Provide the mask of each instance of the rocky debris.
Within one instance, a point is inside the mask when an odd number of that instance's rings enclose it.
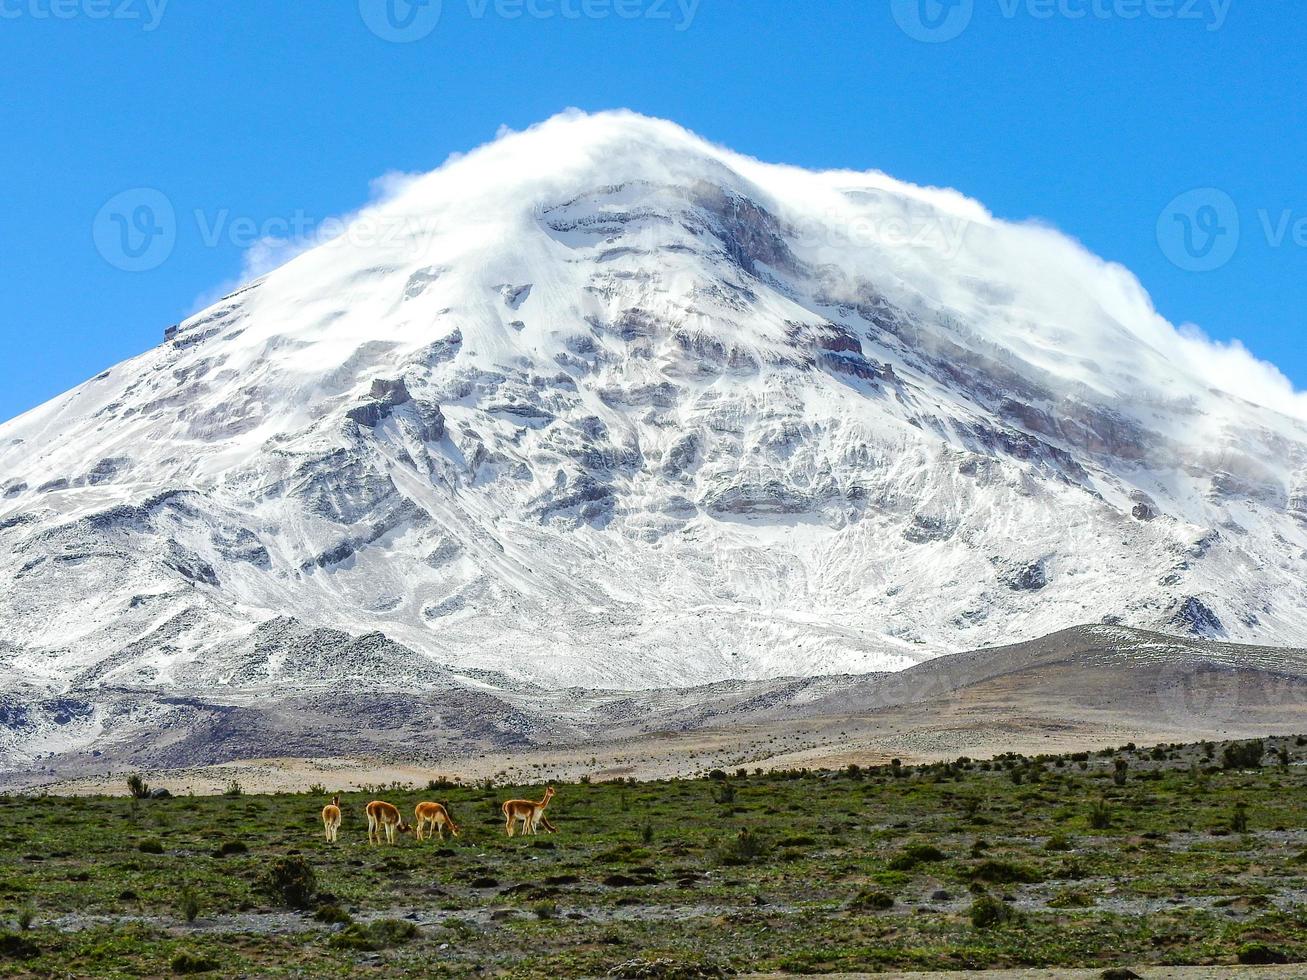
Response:
[[[316,567],[324,569],[344,563],[362,549],[367,547],[398,528],[420,528],[429,523],[430,518],[418,505],[408,498],[397,494],[383,501],[370,515],[371,519],[363,529],[336,542],[300,565],[300,570],[306,572]]]
[[[664,455],[661,464],[661,470],[664,475],[675,478],[683,477],[690,472],[699,459],[701,451],[701,440],[697,434],[688,433],[678,438]]]
[[[632,407],[649,406],[668,408],[677,406],[682,390],[670,380],[625,386],[611,385],[598,390],[599,397],[608,405]]]
[[[41,703],[41,708],[49,717],[54,724],[61,726],[67,725],[77,720],[88,720],[95,714],[93,705],[83,700],[60,697]]]
[[[1210,607],[1197,597],[1189,596],[1180,602],[1170,621],[1172,625],[1190,634],[1201,636],[1225,635],[1225,628],[1220,618]]]
[[[463,337],[461,330],[456,329],[449,334],[422,349],[411,358],[411,362],[431,367],[454,360],[462,349]]]
[[[347,410],[345,416],[364,428],[374,428],[395,414],[396,408],[407,407],[411,409],[411,417],[416,421],[416,434],[422,441],[431,442],[440,440],[445,435],[445,418],[438,404],[432,402],[413,400],[403,379],[374,379],[369,393],[368,400]]]
[[[346,416],[364,428],[373,428],[392,415],[395,408],[410,403],[412,398],[403,379],[378,379],[373,380],[367,401],[347,410]]]
[[[553,489],[538,497],[532,507],[532,511],[542,523],[574,509],[579,519],[592,522],[600,520],[610,513],[616,503],[613,487],[596,479],[588,473],[570,474],[559,471]]]
[[[893,379],[892,369],[877,364],[859,354],[839,353],[824,353],[820,362],[832,371],[870,381]]]
[[[936,541],[944,541],[952,537],[957,530],[958,522],[954,519],[941,516],[925,514],[915,514],[903,532],[903,537],[910,542],[920,544]]]
[[[802,513],[811,509],[813,502],[812,498],[805,492],[774,479],[761,481],[747,481],[716,489],[710,489],[701,504],[704,509],[714,514],[749,516]]]
[[[519,309],[529,296],[533,288],[532,284],[514,285],[505,284],[497,287],[503,300],[508,307],[513,310]]]
[[[693,203],[711,216],[705,228],[715,235],[732,261],[749,275],[758,276],[760,264],[776,270],[798,271],[801,266],[791,250],[778,219],[757,202],[717,184],[698,182],[689,193]]]
[[[116,479],[126,467],[130,466],[130,460],[125,457],[113,457],[99,460],[84,478],[84,484],[92,486],[96,486],[110,482]]]
[[[405,301],[415,299],[425,292],[428,287],[439,279],[446,270],[433,266],[429,266],[417,270],[411,274],[404,286],[403,297]]]
[[[1047,562],[1044,558],[1032,562],[1022,563],[1003,562],[1000,566],[999,580],[1010,590],[1031,592],[1043,590],[1048,584],[1049,580]]]
[[[232,529],[217,527],[211,533],[211,540],[218,553],[226,560],[246,563],[265,570],[271,568],[271,559],[268,550],[254,533],[246,528],[236,528]]]
[[[12,732],[31,732],[36,728],[31,716],[32,706],[15,694],[0,693],[0,727]]]

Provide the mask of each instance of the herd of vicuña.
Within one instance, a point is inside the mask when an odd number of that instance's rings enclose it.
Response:
[[[421,802],[415,807],[413,825],[406,823],[400,810],[391,803],[375,799],[366,806],[369,844],[389,843],[395,844],[399,833],[413,833],[419,841],[435,835],[443,842],[446,828],[456,837],[460,835],[459,829],[445,805],[437,802]],[[539,801],[516,799],[505,801],[500,807],[505,819],[505,832],[510,838],[517,832],[526,835],[535,835],[541,826],[553,834],[558,831],[545,816],[545,811],[556,792],[551,785]],[[342,810],[339,796],[335,796],[321,811],[325,837],[328,843],[336,843],[342,820]]]

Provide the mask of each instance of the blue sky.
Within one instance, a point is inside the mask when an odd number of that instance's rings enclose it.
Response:
[[[1307,352],[1300,338],[1307,293],[1307,26],[1296,0],[445,0],[334,0],[246,4],[192,0],[0,0],[0,285],[0,419],[10,418],[160,341],[162,331],[242,271],[248,229],[275,229],[349,212],[368,200],[370,181],[386,172],[432,170],[449,155],[492,139],[501,124],[520,129],[568,107],[625,108],[669,118],[742,153],[806,166],[880,169],[908,181],[956,187],[1005,218],[1046,220],[1137,273],[1169,320],[1195,323],[1215,339],[1237,338],[1307,389]],[[147,215],[109,203],[134,188],[154,188],[178,217],[166,260],[145,253],[134,272],[111,240]]]

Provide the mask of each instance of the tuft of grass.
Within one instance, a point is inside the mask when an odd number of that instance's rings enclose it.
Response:
[[[888,869],[898,871],[909,871],[924,863],[935,863],[945,860],[946,856],[939,848],[929,844],[915,844],[907,847],[888,861]]]
[[[991,859],[982,862],[974,867],[971,872],[972,881],[994,884],[1037,883],[1043,880],[1043,876],[1032,868],[1009,861]]]
[[[331,937],[328,944],[335,948],[371,952],[379,951],[407,943],[418,935],[418,928],[412,923],[403,920],[387,919],[380,919],[366,925],[352,924]]]
[[[194,889],[189,885],[182,888],[178,894],[178,911],[187,923],[193,923],[199,915],[200,905],[198,896]]]
[[[1104,798],[1092,803],[1087,817],[1090,828],[1096,830],[1106,830],[1112,826],[1113,816],[1110,804]]]
[[[763,860],[771,854],[771,848],[767,841],[749,828],[741,830],[735,837],[729,839],[719,847],[717,854],[718,863],[729,866],[743,865]]]

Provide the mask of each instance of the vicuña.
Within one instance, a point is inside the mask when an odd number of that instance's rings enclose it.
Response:
[[[543,799],[539,801],[523,800],[508,800],[503,803],[502,810],[505,817],[505,829],[508,836],[512,837],[519,824],[522,833],[534,835],[544,818],[545,810],[555,793],[555,789],[551,786],[546,789]]]
[[[335,842],[337,838],[342,819],[339,796],[333,796],[332,802],[323,807],[321,815],[324,826],[325,837],[328,842]]]
[[[415,822],[414,826],[417,839],[420,841],[424,839],[424,828],[429,824],[440,840],[444,841],[444,830],[446,826],[456,838],[459,834],[459,830],[445,806],[437,802],[420,802],[415,809]]]
[[[396,844],[397,833],[409,832],[413,829],[405,824],[398,808],[386,801],[373,801],[367,805],[366,810],[368,821],[368,828],[369,843],[381,843],[383,833],[388,844]]]

